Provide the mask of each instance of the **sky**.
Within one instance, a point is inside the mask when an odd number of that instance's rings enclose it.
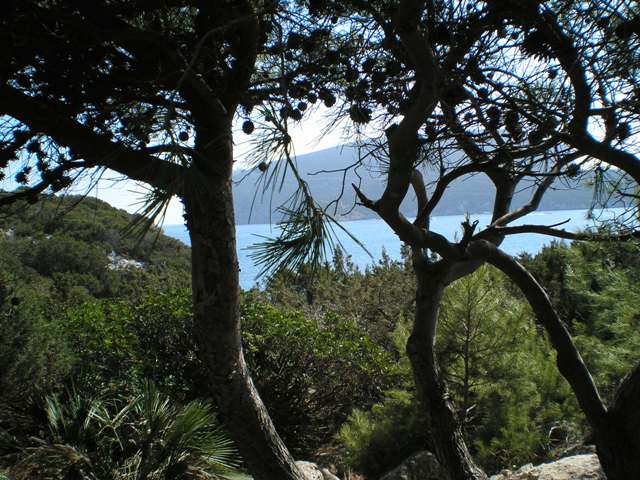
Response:
[[[297,156],[336,146],[348,142],[337,131],[321,136],[321,132],[325,131],[327,119],[326,114],[326,109],[322,107],[308,115],[305,120],[292,126],[290,132],[293,142],[294,151]],[[103,200],[117,208],[123,209],[131,213],[137,212],[143,206],[145,190],[144,186],[128,180],[123,180],[118,173],[111,171],[106,171],[94,189],[88,195]],[[243,159],[250,146],[250,136],[244,134],[238,126],[234,131],[236,169],[246,168],[247,164]],[[181,202],[175,197],[170,203],[164,219],[164,225],[183,224],[183,211]],[[72,188],[70,193],[79,194],[86,194],[87,182],[80,182]]]

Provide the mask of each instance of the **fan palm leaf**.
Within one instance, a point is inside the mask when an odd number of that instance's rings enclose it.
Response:
[[[217,421],[211,405],[197,401],[180,406],[173,403],[151,382],[145,382],[140,394],[125,402],[120,399],[93,399],[74,394],[65,403],[54,397],[47,398],[45,404],[50,433],[48,440],[34,439],[32,445],[24,450],[21,460],[9,473],[17,480],[35,478],[52,479],[103,480],[216,480],[231,477],[239,463],[235,449]]]

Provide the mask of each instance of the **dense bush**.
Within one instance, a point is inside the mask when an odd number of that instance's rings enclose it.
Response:
[[[386,393],[382,402],[375,404],[369,411],[358,409],[354,410],[336,437],[345,449],[345,453],[342,459],[343,464],[362,473],[368,478],[376,478],[397,465],[416,451],[427,449],[429,444],[429,435],[416,403],[413,393],[403,390],[391,390]]]
[[[193,399],[199,397],[203,386],[202,373],[191,334],[191,312],[190,291],[159,292],[130,301],[122,300],[95,300],[67,309],[58,319],[65,338],[74,354],[73,381],[87,392],[99,392],[105,389],[114,390],[120,389],[127,384],[144,378],[152,380],[164,391],[179,399]]]
[[[398,383],[398,370],[392,355],[368,339],[354,322],[329,314],[320,319],[311,320],[299,312],[283,310],[247,299],[242,309],[243,329],[247,360],[262,397],[270,411],[281,434],[297,455],[310,455],[321,446],[331,443],[334,435],[354,407],[367,408],[380,399],[383,391]],[[64,340],[64,348],[70,352],[67,376],[59,381],[61,385],[72,383],[88,394],[97,394],[104,391],[125,391],[144,378],[153,380],[161,390],[178,399],[189,400],[206,395],[203,389],[206,384],[191,333],[192,324],[190,291],[160,292],[130,300],[93,300],[63,309],[56,317],[55,325]]]
[[[47,306],[44,299],[30,292],[17,288],[8,288],[1,275],[0,278],[0,319],[0,392],[0,403],[24,402],[26,398],[31,398],[36,392],[47,391],[55,387],[69,372],[71,361],[71,356],[62,332],[57,324],[48,319],[45,313]]]
[[[533,461],[544,461],[570,445],[581,442],[588,434],[583,417],[567,384],[557,371],[554,354],[518,292],[496,273],[484,268],[449,287],[444,298],[437,346],[439,358],[464,425],[465,434],[477,460],[489,471]],[[572,246],[554,245],[546,248],[536,257],[524,256],[524,260],[548,289],[555,304],[573,331],[577,345],[605,395],[610,396],[618,382],[637,360],[637,353],[640,349],[640,311],[633,299],[640,294],[637,281],[640,269],[637,243],[617,244],[576,243]],[[369,473],[372,464],[377,474],[394,464],[376,465],[373,459],[384,459],[379,445],[371,438],[400,436],[416,410],[395,408],[408,416],[397,422],[397,431],[378,413],[398,404],[387,400],[367,412],[355,412],[341,431],[340,440],[348,449],[348,459]]]
[[[74,370],[71,377],[76,384],[86,392],[96,393],[109,388],[115,389],[119,385],[135,378],[140,361],[138,357],[138,338],[130,327],[131,311],[128,304],[122,301],[97,301],[93,300],[76,307],[68,308],[59,318],[60,326],[64,333],[65,338],[74,354]]]
[[[314,321],[295,311],[282,311],[267,304],[245,304],[242,312],[245,349],[254,380],[279,432],[293,452],[299,455],[308,455],[321,446],[332,442],[333,437],[353,408],[370,406],[381,398],[382,392],[398,382],[398,370],[390,354],[374,343],[352,322],[330,314]]]
[[[478,461],[489,471],[499,470],[505,465],[518,465],[531,461],[540,461],[549,457],[554,449],[566,446],[574,439],[581,419],[569,388],[557,370],[550,345],[538,331],[528,305],[519,298],[510,295],[505,278],[490,267],[482,267],[473,274],[457,281],[447,289],[443,300],[437,349],[465,433]],[[560,438],[552,438],[549,433],[555,430],[558,437],[560,424],[565,435]],[[566,427],[569,423],[574,425],[570,433]]]
[[[268,282],[266,291],[269,301],[284,308],[300,310],[311,318],[321,317],[328,312],[335,313],[346,319],[353,320],[371,340],[391,351],[393,347],[389,340],[388,333],[394,329],[399,318],[413,316],[415,291],[415,278],[408,262],[393,261],[383,252],[382,259],[376,264],[362,271],[355,267],[351,260],[338,249],[335,253],[332,263],[324,266],[311,275],[303,268],[298,272],[281,271]]]
[[[548,290],[557,309],[564,313],[563,317],[571,330],[580,351],[604,396],[610,399],[618,382],[637,362],[640,349],[640,309],[636,299],[640,297],[640,242],[610,242],[594,243],[582,242],[569,247],[557,244],[545,248],[538,256],[525,258],[527,265],[540,280],[543,285],[550,284],[554,287]]]
[[[108,253],[114,251],[128,257],[159,265],[170,266],[177,270],[188,269],[189,259],[189,249],[178,241],[160,234],[158,230],[154,228],[142,238],[134,232],[128,233],[138,217],[129,214],[123,210],[117,209],[100,200],[67,195],[63,198],[54,196],[42,196],[37,205],[29,205],[25,202],[18,202],[11,206],[4,207],[0,212],[0,229],[5,233],[11,231],[16,239],[30,239],[35,241],[65,237],[84,243],[89,248],[98,248]]]
[[[178,242],[153,232],[142,239],[123,234],[135,218],[102,202],[72,197],[63,198],[47,197],[37,205],[29,206],[23,201],[0,210],[0,368],[0,437],[14,434],[24,437],[33,434],[41,420],[35,414],[42,392],[57,392],[73,383],[96,392],[107,386],[124,385],[142,377],[150,370],[171,369],[172,365],[151,348],[143,353],[155,360],[141,361],[132,349],[142,352],[143,345],[137,348],[137,333],[126,330],[136,323],[122,313],[138,298],[189,285],[189,249]],[[122,256],[145,261],[145,268],[109,269],[107,254],[113,251]],[[144,369],[134,367],[141,365],[157,365]],[[112,299],[101,303],[96,298]],[[189,336],[181,333],[182,341]],[[158,313],[156,322],[163,319]]]

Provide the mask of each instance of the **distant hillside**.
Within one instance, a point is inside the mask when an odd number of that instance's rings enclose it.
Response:
[[[99,298],[125,295],[153,284],[163,286],[189,286],[190,270],[190,250],[185,245],[154,230],[141,239],[134,234],[124,235],[136,217],[96,199],[70,196],[63,199],[49,195],[33,206],[22,202],[0,209],[0,291],[4,284],[8,286],[24,285],[41,291],[42,295],[51,295],[67,299],[85,300],[89,297]]]
[[[372,213],[366,208],[357,206],[353,209],[355,197],[351,184],[361,182],[361,188],[370,198],[376,198],[383,192],[384,178],[380,173],[361,168],[356,172],[350,171],[343,179],[343,172],[339,170],[355,162],[357,155],[355,148],[346,145],[299,156],[298,163],[301,173],[308,182],[313,194],[320,203],[325,205],[338,197],[344,184],[344,194],[338,206],[338,213],[345,220],[372,218]],[[259,183],[260,177],[265,174],[257,170],[253,172],[239,171],[234,174],[234,195],[237,222],[242,224],[249,223],[270,223],[279,219],[278,213],[269,214],[291,196],[297,186],[291,174],[287,175],[280,191],[263,193]],[[494,188],[490,181],[484,175],[465,176],[452,184],[434,212],[435,215],[449,215],[490,212],[492,207]],[[568,185],[557,182],[544,198],[540,210],[584,209],[589,207],[592,196],[591,189],[583,185]],[[516,196],[514,206],[522,205],[528,201],[531,194],[531,188],[519,191]],[[415,201],[412,194],[403,205],[403,213],[411,216],[415,214]],[[434,181],[435,175],[428,175],[427,181]]]

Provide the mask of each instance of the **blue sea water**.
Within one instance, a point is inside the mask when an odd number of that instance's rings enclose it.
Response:
[[[347,221],[341,223],[347,230],[364,244],[372,256],[367,253],[342,231],[335,229],[336,234],[345,252],[350,255],[354,264],[363,269],[381,259],[384,250],[391,259],[400,259],[401,241],[382,220],[376,219]],[[242,288],[249,289],[261,280],[257,276],[260,270],[252,261],[248,247],[263,240],[261,236],[273,237],[278,233],[276,225],[267,224],[237,225],[237,244],[240,269],[240,281]],[[587,210],[560,210],[537,212],[530,214],[512,225],[525,224],[550,225],[569,220],[561,228],[570,231],[576,231],[595,225],[593,220],[587,219]],[[508,254],[516,255],[524,252],[534,254],[540,251],[543,246],[552,242],[553,238],[537,234],[519,234],[507,238],[501,246]],[[431,229],[444,235],[451,240],[460,239],[461,225],[465,217],[461,215],[449,216],[433,217],[431,221]],[[183,225],[165,225],[163,228],[166,234],[190,245],[188,233]],[[488,214],[470,215],[472,221],[479,220],[479,228],[487,225],[492,217]]]

